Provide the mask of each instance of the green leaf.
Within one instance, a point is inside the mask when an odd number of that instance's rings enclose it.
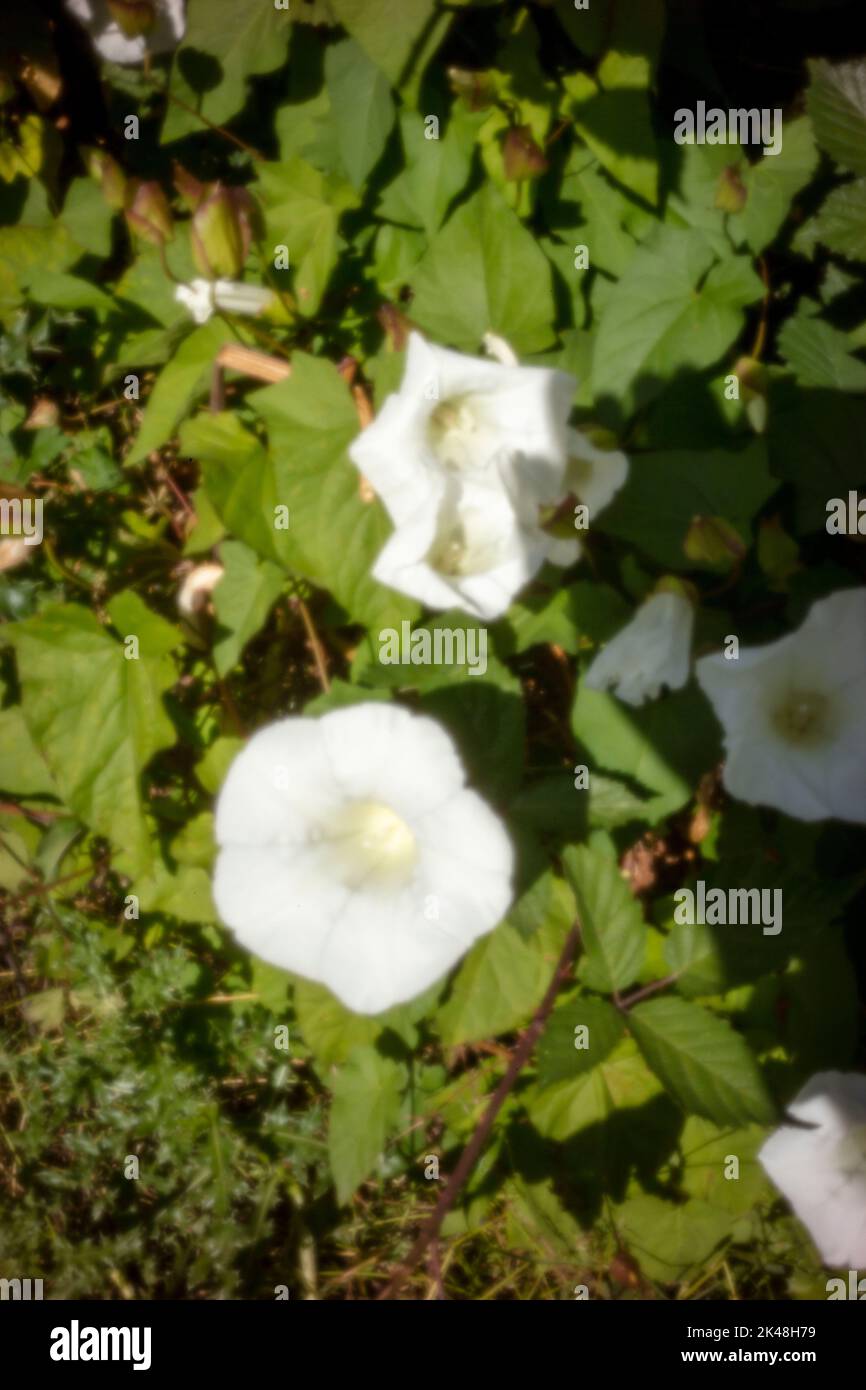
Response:
[[[16,705],[0,711],[0,746],[3,750],[3,758],[0,767],[0,790],[21,797],[57,796],[57,786],[31,738],[20,706]]]
[[[476,944],[465,959],[437,1016],[437,1028],[444,1044],[452,1046],[506,1032],[525,1022],[544,996],[572,919],[571,896],[561,881],[547,877],[546,892],[531,907],[540,909],[538,916],[533,912],[532,930],[527,932],[522,912],[531,892],[519,901],[506,920]]]
[[[636,793],[654,793],[645,803],[642,817],[650,826],[682,807],[694,793],[702,774],[710,770],[721,755],[717,726],[705,699],[693,686],[679,692],[671,692],[639,709],[627,707],[615,697],[580,686],[572,713],[572,730],[600,771],[616,773],[634,780]]]
[[[337,132],[337,143],[343,165],[354,187],[360,190],[381,156],[394,121],[395,112],[388,82],[380,70],[366,55],[363,49],[351,38],[327,49],[325,57],[325,79]]]
[[[625,1111],[643,1108],[647,1102],[660,1095],[662,1089],[658,1080],[648,1068],[632,1040],[625,1038],[615,1049],[588,1072],[583,1072],[570,1081],[561,1081],[531,1096],[529,1107],[529,1116],[532,1124],[542,1136],[557,1141],[564,1141],[583,1130],[596,1127],[602,1130],[612,1117]]]
[[[731,1234],[730,1212],[695,1198],[681,1205],[647,1193],[638,1193],[616,1209],[615,1216],[619,1237],[636,1259],[645,1275],[665,1283],[674,1283],[683,1279],[692,1268],[705,1265],[714,1248]]]
[[[293,271],[293,285],[300,312],[307,315],[316,313],[337,258],[340,245],[337,230],[341,213],[357,204],[357,197],[349,184],[341,178],[324,175],[298,156],[280,164],[260,165],[258,182],[255,186],[263,201],[267,245],[286,245],[289,250],[289,261]]]
[[[845,498],[849,489],[857,489],[863,485],[863,454],[861,441],[866,435],[866,401],[859,395],[818,388],[806,390],[788,379],[770,386],[767,444],[772,473],[795,486],[795,528],[798,535],[824,530],[827,518],[826,504],[829,498]]]
[[[77,178],[70,183],[61,215],[61,222],[76,243],[84,249],[100,257],[107,257],[111,249],[111,229],[113,214],[96,182],[88,178]]]
[[[643,967],[647,935],[640,904],[634,897],[615,860],[586,846],[568,848],[563,857],[563,866],[576,899],[585,954],[583,977],[590,987],[605,993],[621,990],[634,981]]]
[[[681,1186],[688,1194],[734,1215],[749,1211],[771,1189],[757,1158],[757,1151],[766,1137],[765,1131],[758,1126],[735,1129],[729,1128],[721,1129],[700,1117],[688,1116],[678,1144],[682,1158]],[[737,1178],[726,1176],[730,1157],[738,1158],[739,1168]]]
[[[611,49],[605,55],[597,69],[597,82],[583,72],[566,77],[563,84],[572,101],[571,110],[577,132],[615,180],[652,204],[656,204],[658,193],[658,166],[648,93],[650,66],[646,58],[633,52],[625,53]]]
[[[737,451],[706,449],[697,454],[693,449],[645,454],[631,470],[627,484],[595,523],[598,530],[633,544],[667,569],[690,570],[695,567],[684,551],[685,536],[695,516],[720,516],[748,537],[752,519],[778,487],[768,469],[766,444],[754,438],[745,449]],[[652,526],[647,526],[647,516],[653,516]]]
[[[475,678],[462,685],[444,686],[423,695],[420,709],[445,725],[454,736],[472,784],[497,801],[514,792],[521,782],[525,752],[525,715],[519,680],[511,677],[510,688],[482,678]]]
[[[846,334],[819,318],[798,314],[783,325],[778,338],[778,350],[794,370],[801,385],[835,388],[839,390],[863,392],[866,388],[866,364],[849,353],[849,341]]]
[[[126,660],[123,649],[85,608],[76,605],[54,607],[13,627],[8,635],[16,648],[25,717],[32,737],[54,777],[66,805],[95,831],[108,837],[117,847],[116,865],[128,874],[144,873],[152,867],[156,851],[144,819],[141,773],[155,752],[174,743],[175,732],[163,706],[162,695],[175,682],[174,667],[163,651],[150,655],[143,646],[138,659]]]
[[[671,996],[638,1003],[629,1013],[629,1027],[645,1059],[669,1092],[687,1112],[698,1114],[719,1124],[774,1123],[776,1113],[754,1059],[745,1042],[729,1025],[695,1004]]]
[[[414,54],[434,13],[435,0],[402,0],[398,7],[389,0],[331,0],[331,5],[339,20],[370,58],[385,74],[392,85],[397,86],[406,75]]]
[[[371,1046],[357,1046],[341,1069],[334,1084],[328,1135],[329,1157],[339,1203],[346,1203],[383,1154],[389,1130],[398,1118],[404,1069]]]
[[[232,331],[220,319],[214,319],[189,333],[161,373],[150,394],[136,441],[126,460],[130,465],[142,462],[150,452],[166,443],[195,399],[210,383],[217,354],[222,346],[233,339]]]
[[[807,105],[818,145],[844,168],[866,175],[866,60],[859,58],[835,65],[824,59],[809,62],[810,84],[807,94]]]
[[[188,0],[184,41],[174,55],[169,86],[170,93],[192,111],[169,102],[162,134],[162,143],[174,141],[192,132],[199,133],[204,125],[196,114],[212,124],[222,125],[245,105],[248,79],[280,68],[285,60],[291,28],[291,15],[269,3],[238,3],[234,0]]]
[[[389,523],[380,502],[364,503],[359,494],[359,474],[347,458],[345,449],[358,430],[357,417],[350,393],[331,363],[295,352],[291,378],[252,394],[248,401],[268,425],[274,500],[289,507],[289,530],[274,533],[280,544],[279,556],[307,578],[325,587],[355,620],[375,628],[394,625],[418,611],[417,605],[386,589],[370,577],[370,570],[390,531]],[[225,506],[210,488],[211,496],[230,528],[235,530]],[[233,513],[244,504],[242,493],[236,486],[231,495]]]
[[[619,399],[624,393],[642,403],[658,393],[661,383],[682,369],[703,370],[721,358],[742,329],[744,307],[763,296],[763,283],[746,258],[736,257],[713,265],[713,253],[699,231],[662,227],[638,249],[606,303],[596,339],[592,371],[592,388],[596,397],[607,394]]]
[[[535,240],[492,186],[485,186],[450,217],[413,273],[410,280],[415,292],[412,307],[412,318],[435,339],[468,351],[477,351],[486,332],[491,331],[505,337],[519,354],[541,351],[553,342],[553,306],[550,265]]]
[[[221,632],[214,646],[214,658],[218,674],[223,676],[236,664],[246,644],[262,627],[285,582],[283,571],[268,560],[262,559],[241,542],[226,541],[221,548],[220,555],[225,571],[214,591],[213,599],[216,616]]]
[[[400,114],[400,130],[407,167],[384,190],[377,209],[380,216],[406,226],[423,228],[430,238],[436,233],[452,201],[468,181],[476,132],[480,117],[458,105],[453,110],[447,130],[439,139],[427,139],[425,119],[416,112],[406,111]]]
[[[540,1090],[590,1071],[607,1057],[620,1040],[625,1029],[622,1015],[604,1000],[579,997],[557,1007],[552,1013],[539,1043],[536,1056],[538,1086]],[[586,1028],[587,1032],[578,1034],[578,1028]]]
[[[788,215],[793,198],[809,181],[817,166],[818,156],[810,123],[806,117],[785,123],[782,149],[776,156],[765,155],[755,164],[746,164],[740,172],[747,196],[742,211],[732,215],[732,229],[735,233],[740,228],[750,249],[757,255],[774,238]]]
[[[821,242],[831,250],[855,260],[866,261],[866,179],[858,179],[844,184],[832,191],[811,223],[811,230],[815,239]]]

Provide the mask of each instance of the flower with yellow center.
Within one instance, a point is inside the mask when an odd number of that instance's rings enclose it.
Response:
[[[463,768],[451,739],[435,721],[377,701],[332,711],[319,718],[290,717],[257,731],[234,761],[218,797],[215,830],[219,847],[213,890],[218,911],[241,945],[272,964],[328,986],[348,1008],[374,1014],[415,997],[447,972],[479,937],[492,930],[508,910],[512,895],[513,850],[503,825],[484,801],[466,786]]]
[[[765,646],[741,649],[735,661],[715,653],[696,662],[696,674],[724,729],[726,753],[724,784],[733,796],[748,803],[772,806],[806,822],[830,818],[866,823],[866,740],[863,735],[863,712],[866,707],[866,589],[843,590],[815,603],[799,630]]]

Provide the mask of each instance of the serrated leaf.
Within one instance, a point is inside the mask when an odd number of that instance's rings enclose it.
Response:
[[[536,1056],[536,1074],[539,1091],[562,1081],[569,1081],[592,1069],[606,1058],[621,1039],[625,1028],[622,1015],[604,1000],[582,997],[578,997],[560,1005],[552,1012],[539,1043]],[[586,1033],[577,1033],[585,1027]]]
[[[621,990],[634,981],[643,967],[647,933],[640,905],[634,897],[615,860],[586,846],[568,848],[563,857],[563,866],[576,900],[585,955],[584,979],[591,988],[607,993]]]
[[[809,181],[817,166],[818,156],[810,123],[806,117],[785,123],[782,150],[776,155],[765,155],[755,164],[743,166],[741,176],[746,192],[746,202],[741,212],[732,216],[732,229],[736,233],[739,228],[753,253],[758,254],[777,234],[789,212],[793,198]]]
[[[831,250],[854,260],[866,261],[866,179],[856,179],[833,190],[820,208],[811,225],[811,234]]]
[[[621,1041],[612,1053],[587,1072],[578,1075],[574,1080],[559,1082],[530,1097],[529,1115],[532,1125],[546,1138],[561,1142],[590,1127],[599,1127],[602,1133],[606,1122],[620,1112],[639,1109],[661,1093],[661,1084],[649,1069],[630,1038]]]
[[[637,1004],[629,1013],[628,1025],[646,1061],[671,1094],[687,1112],[704,1116],[718,1124],[773,1123],[776,1113],[754,1059],[745,1041],[728,1024],[697,1005],[674,997],[664,997]]]
[[[863,392],[866,388],[866,364],[851,354],[847,335],[821,319],[800,314],[788,320],[780,331],[778,339],[779,352],[795,371],[798,380],[802,385],[834,388],[839,390]]]
[[[817,143],[844,168],[860,174],[866,173],[866,60],[860,58],[835,65],[824,59],[809,62],[810,84],[807,93],[807,104]]]

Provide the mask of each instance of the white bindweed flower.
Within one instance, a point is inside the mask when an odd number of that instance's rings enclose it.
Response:
[[[815,603],[799,630],[764,646],[740,650],[736,661],[714,653],[696,662],[696,674],[724,729],[726,756],[722,781],[731,795],[747,803],[772,806],[805,821],[832,818],[866,823],[866,746],[862,725],[866,694],[866,589],[843,590]]]
[[[568,428],[568,461],[565,476],[565,491],[575,494],[588,507],[591,520],[606,507],[627,480],[630,462],[622,451],[602,449],[589,436],[574,428]]]
[[[275,297],[272,291],[264,287],[223,279],[212,281],[202,278],[197,278],[188,284],[177,285],[174,294],[175,299],[185,306],[198,325],[207,322],[216,308],[232,313],[255,316],[265,311],[274,301]]]
[[[206,562],[196,566],[187,573],[179,588],[177,599],[178,608],[186,617],[192,617],[204,608],[216,586],[224,576],[224,567],[216,562]]]
[[[664,591],[653,593],[638,610],[631,622],[614,637],[594,660],[584,678],[586,687],[601,690],[613,689],[618,698],[635,707],[658,697],[663,686],[673,690],[685,685],[689,677],[691,645],[694,622],[694,608],[689,599],[679,592]]]
[[[399,524],[377,558],[372,573],[377,580],[438,610],[458,608],[479,618],[493,620],[504,613],[519,590],[532,578],[547,557],[553,558],[554,544],[536,525],[523,524],[505,486],[448,479],[431,481],[425,500],[418,510]]]
[[[414,514],[425,501],[431,481],[446,476],[462,482],[499,484],[502,461],[513,457],[519,475],[534,498],[551,504],[561,500],[567,454],[566,423],[577,382],[568,374],[555,369],[501,365],[432,345],[416,332],[409,337],[404,374],[399,391],[389,396],[373,423],[350,446],[349,456],[375,489],[397,526]]]
[[[833,1071],[820,1073],[811,1078],[788,1107],[788,1114],[802,1125],[785,1125],[774,1131],[757,1155],[768,1175],[789,1201],[795,1213],[807,1228],[825,1264],[834,1267],[861,1269],[866,1267],[866,1076]]]
[[[186,26],[185,0],[65,0],[66,9],[89,30],[97,50],[104,59],[118,64],[127,65],[141,63],[148,52],[154,55],[174,50],[183,38]]]
[[[215,834],[220,848],[214,876],[214,901],[241,944],[268,962],[328,986],[346,1006],[360,1013],[377,1013],[416,996],[446,973],[479,937],[491,931],[509,909],[514,853],[502,823],[482,799],[466,787],[463,768],[452,741],[438,723],[395,706],[376,702],[335,710],[318,718],[290,717],[256,732],[232,764],[217,801]]]

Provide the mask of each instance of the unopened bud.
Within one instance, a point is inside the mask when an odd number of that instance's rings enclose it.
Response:
[[[127,179],[120,166],[107,152],[97,149],[90,149],[85,154],[88,171],[91,177],[100,182],[103,195],[108,206],[117,211],[124,208],[127,195]]]
[[[173,222],[170,207],[161,186],[155,180],[137,184],[130,184],[126,195],[132,194],[125,213],[130,229],[145,240],[157,246],[163,245],[173,237]]]
[[[217,184],[196,210],[190,223],[193,257],[197,270],[210,279],[237,279],[245,262],[252,236],[252,201],[245,189],[227,188]]]
[[[683,548],[687,557],[694,562],[718,570],[729,570],[742,561],[747,553],[747,547],[736,529],[722,517],[695,516],[686,535]]]
[[[506,134],[503,147],[504,166],[506,179],[514,181],[539,177],[549,166],[542,150],[533,137],[529,125],[511,127]]]

